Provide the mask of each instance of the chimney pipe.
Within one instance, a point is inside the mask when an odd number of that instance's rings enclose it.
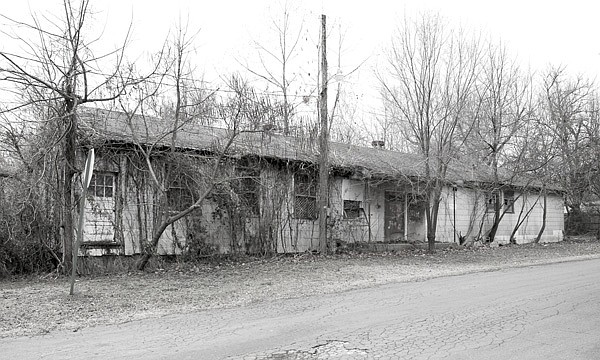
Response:
[[[385,142],[382,140],[373,140],[371,144],[372,146],[372,147],[376,148],[383,149],[385,145]]]

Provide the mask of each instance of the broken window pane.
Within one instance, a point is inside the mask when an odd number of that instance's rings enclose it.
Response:
[[[352,200],[344,200],[344,218],[349,219],[356,219],[360,217],[362,209],[362,205],[360,201]]]

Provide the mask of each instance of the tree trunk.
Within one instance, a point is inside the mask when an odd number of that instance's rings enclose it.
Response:
[[[176,222],[200,208],[203,202],[212,191],[215,185],[216,184],[211,184],[207,190],[206,189],[196,202],[184,210],[177,213],[177,214],[170,216],[162,215],[160,223],[153,232],[152,238],[150,244],[144,248],[144,254],[137,264],[137,270],[143,270],[152,256],[162,235],[168,226]],[[164,210],[162,205],[159,210],[160,211]],[[164,200],[163,204],[167,202],[165,198]]]
[[[510,241],[511,243],[516,244],[515,236],[517,231],[533,210],[538,201],[539,201],[539,196],[534,203],[527,211],[523,216],[523,214],[525,206],[526,196],[524,194],[521,209],[518,217],[517,222],[514,227],[510,237]]]
[[[76,107],[74,101],[67,101],[66,112],[66,127],[64,145],[64,176],[62,185],[63,189],[62,194],[64,202],[62,212],[64,229],[63,244],[64,271],[68,274],[71,270],[72,262],[74,236],[73,207],[73,203],[72,199],[73,193],[73,179],[75,174],[76,142],[75,140],[76,136],[77,120],[75,112]]]
[[[493,224],[488,234],[489,240],[490,243],[494,241],[499,226],[500,218],[500,204],[499,206],[500,198],[500,194],[498,193],[496,200],[495,208],[494,213],[494,219]]]
[[[144,249],[144,253],[137,265],[137,270],[144,270],[153,254],[153,253],[156,248],[161,236],[169,225],[174,222],[163,221],[157,229],[153,232],[153,236],[150,245]]]
[[[427,229],[428,251],[430,253],[435,253],[435,244],[437,225],[437,220],[438,216],[441,193],[440,185],[436,183],[436,188],[432,191],[433,195],[429,200],[430,207],[427,211]]]
[[[542,221],[542,225],[538,234],[534,242],[534,243],[538,244],[540,241],[546,226],[547,208],[547,197],[546,188],[542,189],[543,195],[543,210]]]
[[[510,244],[516,244],[516,240],[515,238],[516,234],[522,223],[521,220],[523,218],[523,214],[526,202],[527,199],[525,193],[523,196],[521,208],[519,212],[515,226],[514,226],[510,236],[509,239]],[[529,212],[528,213],[524,216],[528,216]]]

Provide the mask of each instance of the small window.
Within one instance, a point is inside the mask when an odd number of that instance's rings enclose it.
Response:
[[[503,195],[504,205],[504,209],[506,213],[514,213],[514,191],[508,190],[504,191]]]
[[[96,197],[112,198],[114,191],[114,180],[113,182],[114,175],[105,173],[93,173],[88,189],[89,193]]]
[[[360,217],[362,211],[363,211],[361,202],[360,201],[352,200],[344,200],[344,211],[343,215],[345,219],[356,219]]]
[[[495,212],[496,210],[496,204],[498,200],[498,194],[495,190],[494,192],[490,192],[486,193],[486,212],[491,213]]]
[[[317,190],[315,178],[305,174],[294,174],[294,194],[295,198],[294,209],[294,217],[298,219],[317,219],[317,207],[316,200]]]

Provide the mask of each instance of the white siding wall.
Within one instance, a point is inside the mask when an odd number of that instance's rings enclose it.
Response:
[[[528,193],[524,196],[515,192],[515,213],[505,213],[497,231],[495,240],[500,243],[508,243],[512,232],[519,219],[519,213],[524,205],[522,218],[529,209],[533,208],[517,232],[515,238],[518,243],[524,243],[531,242],[536,238],[542,224],[543,208],[543,198],[539,198],[537,193]],[[472,189],[458,188],[456,192],[456,222],[457,242],[460,234],[471,240],[483,235],[492,226],[494,213],[485,213],[485,196],[483,191],[477,191]],[[546,227],[541,239],[542,242],[562,241],[563,237],[564,226],[562,197],[555,194],[549,194],[547,198],[547,212]],[[454,206],[453,189],[449,187],[444,189],[438,217],[438,226],[435,240],[442,242],[453,242]]]
[[[384,242],[385,190],[410,191],[389,186],[385,187],[365,186],[365,182],[338,177],[331,180],[330,197],[330,222],[333,226],[332,238],[346,242]],[[269,229],[276,242],[276,252],[301,252],[319,249],[319,237],[318,220],[293,219],[294,199],[292,174],[276,168],[265,168],[261,173],[261,180],[267,189],[261,197],[261,221],[275,226]],[[462,236],[470,240],[482,236],[491,225],[493,214],[485,214],[485,192],[460,187],[454,192],[450,186],[443,190],[439,211],[436,240],[442,242],[455,242],[454,227],[456,222],[456,242]],[[207,243],[216,247],[222,253],[233,252],[230,220],[226,212],[219,212],[220,216],[214,216],[217,205],[208,201],[202,206],[202,215],[185,219],[168,228],[159,242],[157,250],[159,254],[178,254],[185,247],[186,227],[201,225]],[[150,241],[152,234],[153,199],[150,187],[142,193],[137,193],[132,179],[123,180],[121,173],[116,173],[118,185],[123,196],[122,218],[124,254],[129,255],[142,253],[142,239]],[[543,199],[533,192],[522,196],[515,192],[515,213],[503,215],[495,240],[501,243],[507,243],[524,204],[524,213],[534,207],[515,235],[517,243],[531,242],[536,238],[542,223]],[[547,216],[546,227],[541,242],[562,241],[564,226],[562,197],[551,193],[547,198]],[[361,201],[365,214],[358,219],[343,219],[343,200]],[[236,236],[238,243],[234,245],[239,249],[245,236],[257,236],[260,227],[259,218],[247,219],[241,232]],[[87,251],[91,255],[95,255],[95,251]]]
[[[275,222],[278,229],[278,235],[277,252],[281,253],[300,252],[315,250],[319,250],[319,224],[318,219],[313,220],[309,219],[296,219],[293,214],[294,210],[294,178],[292,173],[286,173],[282,180],[281,173],[277,173],[276,169],[270,170],[270,177],[275,181],[282,182],[286,185],[285,194],[281,194],[284,205],[277,210]]]
[[[134,191],[130,188],[128,188],[124,197],[125,199],[123,206],[123,230],[125,254],[130,255],[141,253],[141,246],[140,237],[149,240],[150,233],[146,235],[144,229],[140,230],[140,226],[151,231],[146,226],[151,226],[151,222],[143,216],[141,216],[141,225],[138,216],[138,205],[143,206],[144,199],[138,199]],[[140,234],[142,230],[144,233]]]
[[[525,203],[524,213],[533,206],[533,209],[527,218],[520,227],[515,236],[516,243],[526,243],[534,241],[538,234],[543,222],[543,197],[538,198],[540,194],[530,193],[515,200],[515,214],[506,214],[500,223],[500,225],[496,239],[500,243],[508,243],[510,239],[510,235],[514,227],[518,220],[521,208]],[[545,229],[540,241],[543,242],[554,242],[563,240],[564,225],[563,202],[562,197],[554,194],[547,195],[547,209]]]

